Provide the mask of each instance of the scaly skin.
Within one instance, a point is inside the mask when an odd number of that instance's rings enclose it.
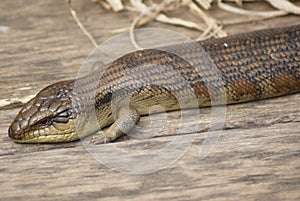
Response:
[[[127,54],[108,65],[106,70],[100,69],[87,76],[76,80],[64,81],[48,86],[39,93],[23,107],[9,128],[9,137],[20,143],[61,142],[73,141],[90,134],[115,122],[114,113],[118,123],[113,124],[96,142],[105,142],[114,140],[131,129],[138,122],[139,116],[149,114],[149,108],[154,105],[161,105],[163,109],[154,112],[158,112],[221,104],[228,104],[244,102],[279,96],[300,91],[300,25],[296,26],[265,30],[218,39],[213,39],[201,42],[197,45],[181,44],[161,49],[146,49]],[[96,121],[90,121],[94,110],[96,115]],[[192,100],[196,99],[196,104]]]

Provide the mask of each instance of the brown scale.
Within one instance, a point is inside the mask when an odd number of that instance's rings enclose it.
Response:
[[[295,26],[258,31],[219,39],[212,39],[200,42],[198,47],[188,44],[182,44],[166,47],[162,49],[151,49],[141,50],[125,55],[110,64],[104,73],[101,69],[75,81],[59,82],[43,89],[39,94],[25,105],[9,128],[9,136],[17,142],[25,143],[56,142],[63,142],[76,140],[81,136],[85,136],[94,133],[99,129],[110,125],[103,135],[95,137],[93,142],[100,143],[112,141],[132,129],[139,120],[140,115],[146,115],[152,105],[162,105],[166,111],[180,109],[176,95],[186,99],[187,107],[192,107],[188,100],[192,98],[191,93],[196,96],[199,107],[212,105],[211,99],[219,100],[212,104],[237,103],[284,95],[300,91],[300,25]],[[96,122],[89,121],[91,117],[90,112],[96,108]],[[226,96],[225,103],[220,101],[224,92]],[[124,104],[128,95],[130,99],[129,105]]]

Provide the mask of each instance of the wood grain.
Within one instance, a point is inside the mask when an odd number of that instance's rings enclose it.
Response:
[[[0,31],[0,66],[0,99],[14,102],[10,107],[0,107],[0,123],[0,200],[155,200],[300,200],[300,94],[296,94],[267,100],[229,106],[227,107],[224,129],[219,131],[207,131],[210,115],[209,109],[201,109],[201,119],[195,120],[192,115],[186,117],[187,123],[191,130],[182,131],[178,133],[180,112],[168,113],[168,120],[166,125],[162,114],[152,115],[153,124],[166,126],[150,139],[130,139],[126,136],[114,144],[117,148],[133,153],[147,153],[161,149],[178,135],[185,136],[195,135],[195,139],[184,155],[173,163],[156,172],[148,174],[128,174],[113,170],[93,158],[81,142],[54,144],[22,145],[12,142],[7,135],[8,127],[20,108],[19,100],[35,94],[43,87],[60,80],[74,78],[80,66],[93,47],[74,22],[71,17],[64,1],[55,0],[35,1],[31,0],[17,1],[1,0],[0,26],[9,27],[7,31]],[[100,42],[111,36],[108,31],[128,26],[133,15],[123,12],[116,15],[107,12],[87,1],[75,1],[74,5],[85,25]],[[299,16],[287,16],[272,20],[226,28],[230,34],[258,29],[299,23]],[[199,158],[199,148],[205,148],[203,143],[207,136],[220,135],[218,143],[206,158]],[[125,166],[129,164],[113,157],[111,162]],[[197,33],[178,28],[174,29],[192,36]],[[147,125],[147,117],[143,117],[140,125]],[[218,16],[229,17],[227,13],[217,12]],[[170,27],[153,23],[148,26]],[[195,125],[201,125],[196,133]]]

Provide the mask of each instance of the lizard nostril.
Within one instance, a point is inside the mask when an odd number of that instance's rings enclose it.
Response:
[[[16,129],[13,128],[13,125],[11,125],[8,130],[8,136],[13,139],[17,139],[18,137],[17,136],[19,135],[16,135]]]
[[[10,126],[8,130],[8,134],[10,138],[14,138],[13,133],[14,133],[11,126]]]

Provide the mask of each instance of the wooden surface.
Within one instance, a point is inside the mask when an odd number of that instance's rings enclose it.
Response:
[[[158,172],[146,174],[127,174],[107,167],[93,157],[81,142],[47,145],[27,145],[17,144],[8,138],[7,129],[20,108],[20,100],[27,99],[49,84],[61,80],[74,78],[80,66],[93,47],[74,22],[69,13],[64,1],[2,0],[0,4],[0,66],[0,102],[2,106],[0,110],[0,200],[164,200],[300,200],[300,93],[283,97],[244,104],[228,106],[224,130],[204,132],[205,128],[197,134],[194,141],[183,156]],[[86,26],[100,43],[114,34],[109,31],[129,26],[130,20],[134,15],[122,12],[117,15],[104,11],[98,6],[88,1],[77,1],[73,4]],[[144,153],[162,148],[168,142],[174,139],[180,113],[174,111],[168,115],[168,123],[165,129],[154,138],[141,140],[124,138],[115,143],[116,147],[136,153]],[[287,16],[276,19],[243,25],[225,27],[229,34],[270,27],[275,27],[299,23],[299,16]],[[199,152],[207,135],[220,136],[218,143],[206,158],[200,159]],[[203,121],[199,118],[199,124],[204,126],[208,118],[209,109],[203,109]],[[174,29],[195,38],[197,33],[176,27]],[[127,166],[117,157],[111,161],[122,166]],[[229,14],[219,11],[216,15],[228,18]],[[154,115],[154,122],[160,123],[162,116]],[[172,28],[152,22],[149,26]],[[190,136],[195,133],[182,132],[182,136]],[[148,119],[143,117],[142,123]]]

